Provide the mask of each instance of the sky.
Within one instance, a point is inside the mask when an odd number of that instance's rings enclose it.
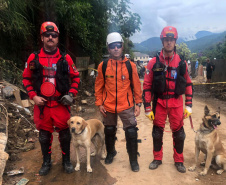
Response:
[[[142,24],[140,27],[141,31],[133,35],[130,39],[135,43],[139,43],[148,39],[152,37],[159,37],[162,30],[165,26],[173,26],[177,28],[179,38],[180,37],[186,37],[194,35],[199,31],[205,30],[211,32],[218,33],[226,31],[226,0],[129,0],[132,4],[130,5],[131,11],[140,15]]]

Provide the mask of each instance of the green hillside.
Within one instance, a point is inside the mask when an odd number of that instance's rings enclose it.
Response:
[[[203,51],[203,50],[208,48],[213,45],[219,42],[223,41],[226,35],[226,32],[222,32],[224,33],[215,34],[203,37],[199,39],[185,42],[190,50],[194,53],[198,53],[199,51]]]
[[[184,41],[184,40],[179,38],[177,41],[178,45],[179,44],[183,42],[186,43],[189,49],[190,49],[192,53],[197,53],[204,50],[217,43],[223,41],[226,35],[226,32],[222,32],[224,33],[212,33],[211,35],[205,36],[195,40],[188,41]],[[137,51],[145,53],[147,52],[151,52],[159,50],[161,50],[162,46],[161,39],[160,41],[159,37],[152,37],[147,40],[140,43],[135,43],[134,46],[133,51]]]

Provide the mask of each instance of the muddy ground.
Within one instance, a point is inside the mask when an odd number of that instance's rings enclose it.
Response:
[[[105,165],[99,156],[92,157],[91,164],[93,171],[91,174],[86,172],[86,157],[85,150],[81,147],[81,171],[70,174],[64,174],[61,163],[61,155],[58,138],[58,134],[54,133],[53,149],[52,160],[53,166],[49,174],[44,177],[39,176],[38,173],[42,162],[41,151],[37,136],[37,132],[35,132],[33,127],[28,122],[32,122],[32,117],[20,111],[20,112],[9,106],[9,112],[14,113],[10,116],[9,125],[9,137],[6,151],[11,154],[4,172],[6,172],[24,167],[24,173],[19,175],[11,176],[3,175],[3,184],[16,184],[20,179],[25,178],[29,179],[29,184],[73,184],[90,185],[99,184],[103,185],[120,184],[174,184],[225,184],[226,180],[226,171],[221,175],[216,175],[215,171],[211,169],[205,177],[197,175],[203,169],[199,166],[196,172],[190,172],[188,171],[184,174],[177,172],[174,166],[173,159],[172,132],[164,132],[164,153],[163,164],[157,169],[153,171],[148,169],[149,163],[153,160],[152,149],[152,139],[151,135],[152,129],[152,123],[145,117],[143,107],[141,110],[141,115],[137,118],[139,131],[139,138],[142,142],[139,146],[140,158],[139,156],[140,172],[136,173],[132,172],[129,165],[124,133],[122,129],[122,124],[119,120],[117,135],[118,139],[116,143],[116,149],[118,153],[111,165]],[[226,143],[226,131],[225,127],[226,117],[226,107],[225,96],[223,95],[226,91],[225,85],[194,85],[193,113],[192,116],[195,129],[198,129],[200,123],[203,115],[205,104],[209,105],[210,109],[215,110],[219,105],[221,108],[221,126],[217,129],[225,147]],[[93,81],[82,82],[82,89],[79,93],[74,106],[72,114],[81,116],[86,119],[94,118],[101,119],[100,115],[94,104],[93,87],[92,89]],[[189,120],[185,120],[185,126],[186,137],[184,150],[185,164],[187,168],[193,164],[194,158],[194,140],[195,134],[191,128]],[[71,152],[71,160],[74,167],[76,163],[74,151],[72,147]],[[81,105],[81,99],[87,99],[88,105]],[[90,97],[84,93],[85,89],[93,95]],[[167,122],[166,131],[170,130]],[[21,115],[23,115],[29,121],[26,121]]]

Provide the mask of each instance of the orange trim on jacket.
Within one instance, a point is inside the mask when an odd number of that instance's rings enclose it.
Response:
[[[125,61],[129,60],[125,57],[122,61],[118,61],[111,59],[108,60],[107,66],[105,74],[105,82],[104,79],[102,69],[103,61],[99,64],[98,69],[98,75],[96,79],[95,86],[95,91],[96,103],[95,101],[96,106],[103,105],[108,112],[117,113],[130,108],[134,106],[134,100],[136,104],[138,103],[142,103],[142,94],[141,85],[135,64],[131,62],[132,72],[132,80],[133,92],[131,89],[128,69],[127,69]]]

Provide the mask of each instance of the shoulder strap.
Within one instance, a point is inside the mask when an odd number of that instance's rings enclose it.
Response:
[[[128,69],[129,77],[130,81],[132,81],[132,68],[131,64],[129,60],[128,60],[124,63],[126,63],[127,71]],[[104,79],[105,81],[105,75],[108,62],[109,59],[108,58],[103,60],[102,71]]]
[[[184,55],[179,55],[179,56],[182,62],[183,61],[184,63]]]
[[[132,80],[132,68],[131,64],[129,60],[126,61],[126,66],[129,74],[129,78],[131,82]]]
[[[39,61],[39,56],[38,55],[40,52],[40,50],[36,51],[33,52],[33,53],[35,56],[35,60]]]
[[[60,49],[61,58],[66,60],[66,53],[67,55],[66,51],[61,51]]]
[[[105,76],[107,65],[109,58],[107,58],[103,60],[102,71],[104,79],[105,82]]]
[[[156,55],[156,62],[160,62],[159,59],[160,52],[157,52]]]

